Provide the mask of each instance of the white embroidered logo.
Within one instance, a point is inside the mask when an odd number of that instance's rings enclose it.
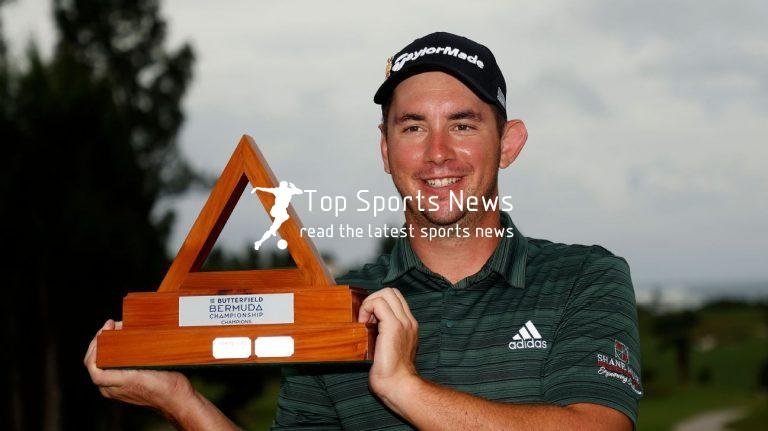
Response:
[[[508,346],[511,350],[531,348],[546,349],[547,347],[547,341],[542,340],[542,336],[530,320],[525,323],[525,324],[512,339]]]
[[[457,48],[453,48],[449,46],[441,47],[425,47],[417,51],[404,53],[395,59],[394,63],[391,68],[392,73],[400,70],[406,62],[415,60],[423,56],[428,55],[439,54],[452,56],[468,62],[477,66],[478,68],[483,69],[484,65],[483,61],[478,58],[478,55],[469,55]]]

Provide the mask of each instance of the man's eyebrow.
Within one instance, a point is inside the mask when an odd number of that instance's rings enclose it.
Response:
[[[477,121],[482,121],[482,115],[478,112],[469,109],[461,111],[452,114],[447,118],[450,120],[458,120],[467,119]]]
[[[420,114],[412,113],[405,113],[395,119],[395,123],[398,124],[403,123],[409,121],[423,121],[425,120],[425,116]]]

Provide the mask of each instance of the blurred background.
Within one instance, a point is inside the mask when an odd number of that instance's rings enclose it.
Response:
[[[155,290],[242,133],[253,135],[277,176],[320,194],[345,196],[352,203],[359,188],[384,196],[397,194],[381,166],[376,128],[381,114],[371,97],[383,79],[386,59],[415,38],[441,29],[470,37],[492,48],[507,79],[509,116],[525,120],[531,137],[517,162],[499,176],[501,193],[513,197],[512,218],[525,235],[563,242],[601,245],[629,260],[639,306],[645,398],[640,404],[639,429],[765,429],[768,419],[768,173],[767,169],[768,107],[768,4],[760,1],[661,1],[505,2],[337,2],[0,0],[0,214],[5,250],[0,321],[2,345],[0,428],[9,430],[170,429],[157,413],[100,399],[81,362],[90,338],[107,318],[120,318],[122,297],[128,292]],[[277,368],[251,368],[191,372],[194,385],[247,429],[266,429],[272,419],[279,380]],[[212,270],[290,265],[290,257],[272,243],[257,254],[251,248],[269,223],[257,201],[244,196],[205,265]],[[390,245],[379,239],[318,238],[315,243],[336,275],[371,260]],[[293,203],[305,226],[400,224],[403,216],[391,210],[376,217],[349,209],[337,218],[299,196]]]

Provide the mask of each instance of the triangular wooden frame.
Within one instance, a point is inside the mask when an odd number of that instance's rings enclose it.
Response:
[[[297,265],[296,269],[229,271],[219,274],[215,272],[198,272],[214,245],[220,233],[249,182],[253,187],[277,187],[278,183],[275,176],[252,138],[247,135],[243,135],[221,175],[159,287],[157,292],[166,292],[191,289],[200,284],[209,282],[220,276],[258,285],[267,281],[273,285],[285,285],[328,286],[336,284],[311,241],[301,235],[301,223],[292,206],[288,207],[289,219],[283,223],[279,229],[280,236],[288,242],[288,250]],[[274,196],[268,193],[256,193],[267,213],[274,203]]]
[[[279,227],[279,234],[285,241],[298,268],[237,271],[199,271],[247,185],[272,188],[279,184],[251,137],[243,135],[157,291],[129,293],[123,300],[123,323],[121,329],[102,331],[97,337],[97,366],[104,368],[144,368],[256,364],[366,361],[372,359],[377,331],[376,325],[356,322],[359,308],[367,293],[364,289],[336,284],[309,238],[302,237],[300,220],[291,206],[287,208],[289,218]],[[209,310],[208,305],[233,298],[238,302],[245,297],[261,301],[269,295],[282,297],[286,319],[277,319],[278,323],[266,323],[252,320],[222,321]],[[203,320],[181,324],[182,315],[200,311],[201,303]],[[264,209],[274,206],[274,197],[268,193],[258,193]],[[259,340],[282,343],[279,349],[258,350]],[[202,295],[203,301],[182,309],[182,302]],[[216,352],[221,343],[236,343],[237,349]]]

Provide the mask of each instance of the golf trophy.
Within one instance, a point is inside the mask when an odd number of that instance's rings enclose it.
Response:
[[[244,135],[240,141],[156,292],[132,292],[123,298],[123,328],[103,331],[98,335],[96,364],[101,368],[177,368],[190,366],[367,361],[372,359],[376,332],[376,325],[357,322],[358,309],[366,294],[363,289],[336,284],[311,241],[301,234],[301,222],[289,202],[290,195],[302,192],[291,184],[279,183],[251,137]],[[279,247],[287,248],[297,268],[235,271],[199,271],[245,188],[250,184],[273,219],[277,221],[264,237],[280,235]]]

